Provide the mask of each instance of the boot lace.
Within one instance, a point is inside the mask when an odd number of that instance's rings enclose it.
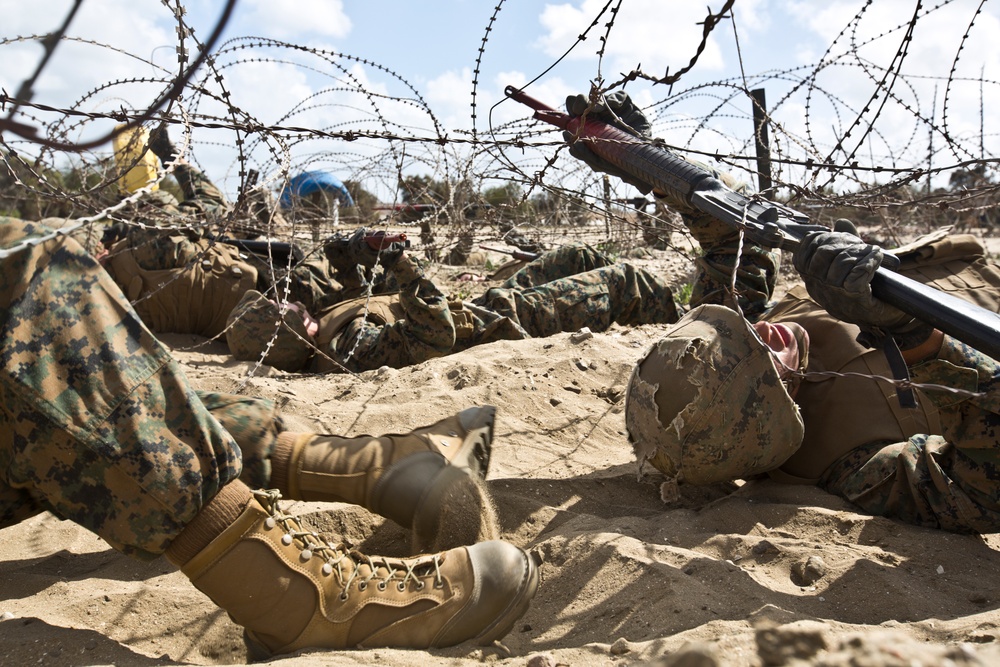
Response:
[[[314,557],[325,560],[321,569],[322,575],[329,576],[335,573],[342,584],[341,600],[347,600],[351,586],[356,583],[359,591],[364,591],[373,583],[379,591],[386,591],[393,585],[400,591],[404,591],[411,582],[418,591],[424,589],[426,578],[433,577],[434,588],[443,588],[444,582],[440,567],[445,554],[436,554],[410,559],[392,559],[384,557],[372,557],[358,551],[346,542],[332,544],[314,531],[305,530],[296,518],[283,513],[279,506],[280,492],[274,489],[254,491],[254,496],[270,515],[265,521],[269,528],[279,526],[283,530],[282,543],[286,545],[295,544],[300,548],[300,557],[304,563]]]

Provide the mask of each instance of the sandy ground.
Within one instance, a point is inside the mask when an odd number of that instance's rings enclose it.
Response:
[[[623,390],[636,358],[659,336],[662,327],[618,328],[575,343],[572,335],[485,346],[406,369],[319,377],[272,374],[247,379],[248,364],[230,362],[222,346],[188,336],[165,336],[198,388],[249,393],[277,399],[288,413],[340,435],[405,431],[471,405],[497,405],[498,425],[488,483],[497,500],[505,538],[538,555],[543,583],[530,609],[499,646],[466,645],[428,652],[384,649],[304,653],[273,660],[275,665],[422,665],[468,667],[481,664],[551,666],[666,664],[687,666],[838,665],[921,665],[1000,664],[1000,537],[964,536],[918,528],[857,512],[847,502],[812,487],[783,486],[767,481],[685,490],[679,503],[667,506],[660,500],[656,475],[640,475],[624,433]],[[0,665],[198,665],[247,663],[240,629],[164,560],[145,565],[122,556],[88,532],[48,514],[0,532]],[[287,509],[375,554],[404,555],[409,541],[406,531],[356,507],[292,502]]]

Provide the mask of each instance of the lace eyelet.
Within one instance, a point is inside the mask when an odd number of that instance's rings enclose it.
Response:
[[[401,582],[397,584],[397,590],[402,591],[400,592],[405,591],[406,588],[405,583]]]
[[[434,584],[434,588],[437,589],[443,589],[444,587],[444,582],[442,581],[436,581]]]
[[[423,589],[425,585],[424,582],[420,581],[418,581],[416,585],[416,589],[418,590],[422,590]]]
[[[364,591],[366,590],[368,586],[367,582],[360,582],[358,585],[358,590],[360,591]]]
[[[346,601],[350,598],[349,597],[346,591],[345,591],[341,593],[340,597],[340,601]]]
[[[385,591],[387,587],[385,583],[386,582],[379,582],[377,586],[380,591]]]

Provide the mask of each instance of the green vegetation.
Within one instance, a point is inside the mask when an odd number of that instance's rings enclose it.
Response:
[[[673,295],[676,303],[682,306],[689,306],[693,292],[693,283],[681,283],[673,288]]]

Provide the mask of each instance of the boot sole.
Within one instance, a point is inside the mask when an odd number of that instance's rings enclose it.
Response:
[[[493,406],[471,407],[456,415],[465,436],[451,462],[436,452],[422,452],[405,457],[386,469],[371,492],[371,510],[411,530],[413,535],[412,550],[418,553],[432,553],[500,537],[496,512],[484,483],[489,464],[496,410]]]
[[[490,461],[496,411],[494,405],[468,408],[460,412],[457,416],[466,435],[457,455],[451,460],[451,464],[485,480],[487,475]]]
[[[452,466],[444,466],[428,485],[426,494],[420,498],[410,526],[413,534],[412,548],[417,552],[431,553],[474,544],[481,541],[499,539],[499,523],[493,503],[484,484],[468,471]]]
[[[527,566],[527,573],[519,593],[494,623],[488,627],[474,639],[480,645],[489,645],[505,636],[510,632],[514,625],[524,614],[527,610],[538,589],[540,578],[538,566],[530,553],[524,553]]]

